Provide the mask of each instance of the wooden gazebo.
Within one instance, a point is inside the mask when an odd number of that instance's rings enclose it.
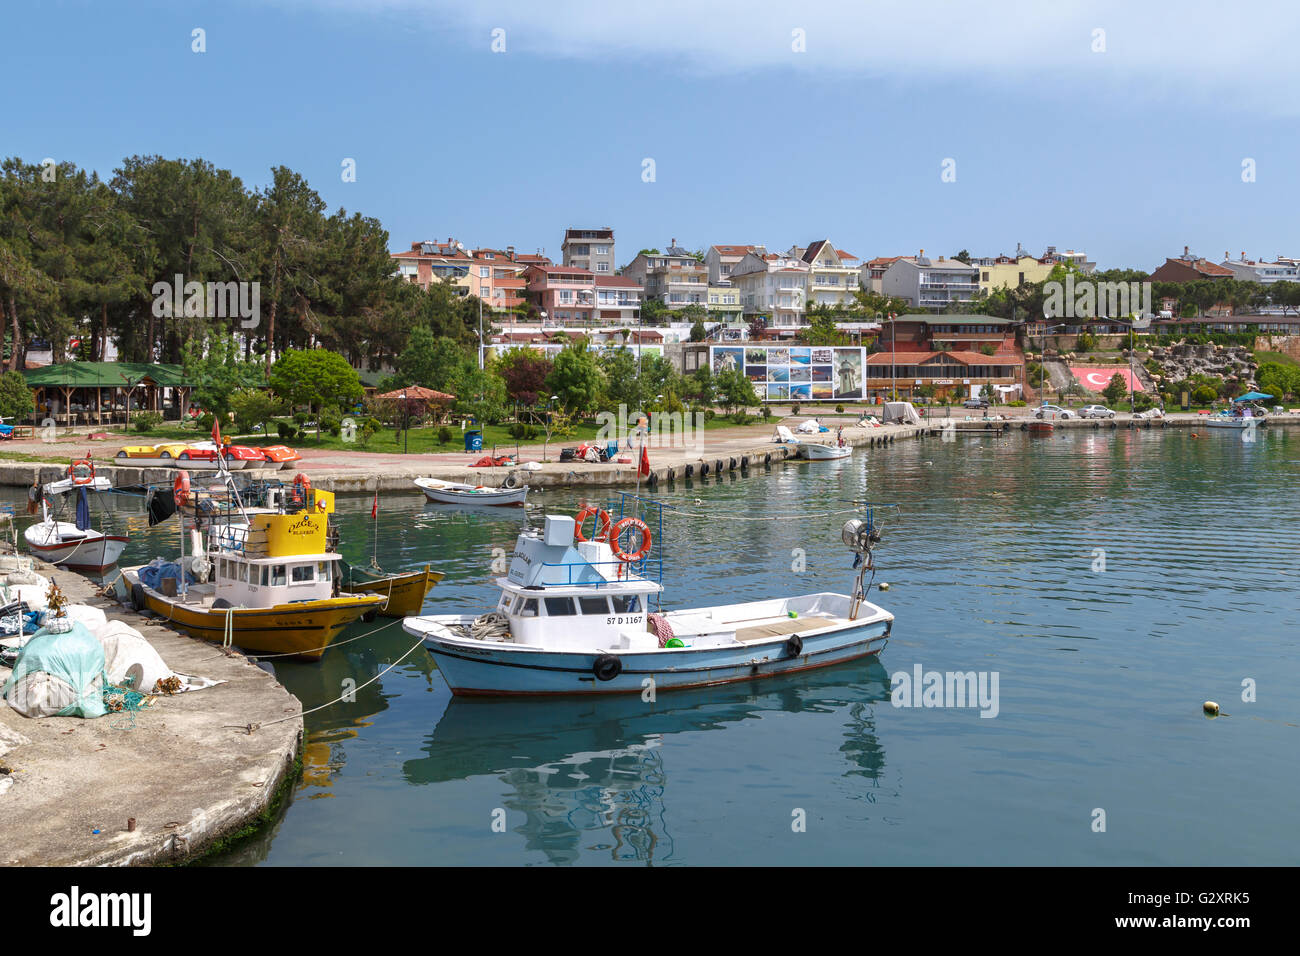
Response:
[[[22,372],[29,387],[33,389],[37,423],[47,415],[60,419],[66,426],[129,423],[131,410],[162,411],[164,392],[171,389],[175,406],[182,414],[194,384],[187,379],[180,365],[107,362],[77,362],[56,364]]]

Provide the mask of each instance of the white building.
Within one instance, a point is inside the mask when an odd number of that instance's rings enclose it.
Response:
[[[1241,280],[1270,284],[1280,281],[1297,281],[1300,277],[1300,260],[1283,258],[1279,256],[1277,261],[1272,263],[1247,259],[1243,250],[1238,260],[1231,260],[1225,250],[1224,262],[1219,263],[1233,272],[1234,278]]]
[[[800,258],[773,254],[764,255],[749,253],[731,271],[732,286],[738,291],[743,314],[748,317],[758,316],[764,318],[769,328],[796,329],[802,325],[806,307],[811,270],[809,263]]]
[[[794,246],[786,254],[808,263],[810,267],[810,276],[808,286],[809,304],[826,305],[839,308],[851,308],[857,304],[855,293],[859,286],[861,262],[857,257],[843,250],[836,249],[826,238],[815,242],[805,248]]]
[[[708,285],[715,288],[724,288],[730,285],[730,275],[733,268],[749,253],[767,254],[764,246],[757,245],[722,244],[710,246],[705,255],[705,264],[708,270]]]
[[[917,308],[942,310],[955,303],[965,303],[975,298],[979,288],[979,267],[941,256],[936,260],[927,259],[922,249],[917,257],[901,257],[890,265],[881,279],[881,290],[884,295],[901,297]]]

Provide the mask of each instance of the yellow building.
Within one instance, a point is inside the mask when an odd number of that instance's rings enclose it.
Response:
[[[1022,256],[1017,259],[1002,256],[993,259],[973,260],[973,264],[979,269],[978,287],[982,293],[987,294],[999,288],[1015,288],[1023,284],[1046,281],[1055,263],[1041,261],[1031,256]]]

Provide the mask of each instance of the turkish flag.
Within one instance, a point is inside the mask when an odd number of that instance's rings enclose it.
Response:
[[[222,443],[222,441],[219,429],[219,422],[214,413],[214,422],[212,432],[212,437],[214,442],[220,450]]]
[[[650,476],[651,470],[648,455],[648,446],[643,444],[642,447],[640,460],[638,468],[638,475],[642,477]]]
[[[378,495],[376,490],[372,505],[372,511],[371,515],[372,519],[377,519],[378,501]]]

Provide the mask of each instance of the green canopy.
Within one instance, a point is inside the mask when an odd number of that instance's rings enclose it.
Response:
[[[134,387],[147,379],[157,385],[165,387],[191,387],[197,383],[190,380],[180,365],[116,362],[86,362],[78,361],[57,364],[21,372],[30,387],[94,388],[99,387]]]

